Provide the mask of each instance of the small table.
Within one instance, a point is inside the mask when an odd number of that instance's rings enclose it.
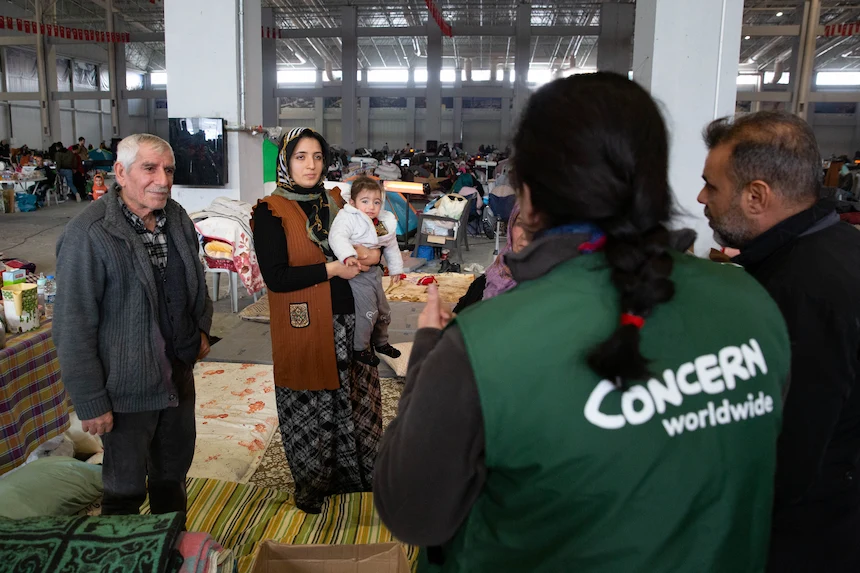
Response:
[[[38,445],[65,432],[69,426],[70,403],[61,380],[59,362],[52,338],[51,320],[44,320],[39,329],[6,338],[6,347],[0,350],[0,475],[22,464]]]

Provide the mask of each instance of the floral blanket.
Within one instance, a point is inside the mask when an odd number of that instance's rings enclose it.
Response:
[[[204,238],[204,244],[215,241],[229,245],[232,249],[232,253],[226,253],[223,260],[232,262],[232,266],[236,271],[249,294],[253,294],[262,290],[265,286],[258,264],[253,242],[253,236],[250,225],[252,206],[247,203],[222,197],[214,200],[207,209],[190,215],[198,232]],[[222,265],[214,265],[220,268],[228,268]]]
[[[278,425],[278,418],[275,400],[273,369],[271,365],[206,362],[198,362],[195,368],[196,408],[196,426],[197,436],[193,461],[188,476],[193,477],[218,479],[232,482],[247,483],[258,467]]]

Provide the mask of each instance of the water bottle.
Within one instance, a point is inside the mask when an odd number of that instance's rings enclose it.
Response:
[[[40,317],[44,317],[46,314],[46,293],[47,279],[44,274],[40,274],[37,280],[37,286],[38,306],[40,314]]]
[[[56,285],[54,275],[48,275],[46,280],[45,293],[45,300],[46,304],[54,304],[55,297],[56,293]]]

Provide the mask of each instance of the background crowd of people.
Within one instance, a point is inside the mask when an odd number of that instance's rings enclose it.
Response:
[[[397,417],[383,435],[379,373],[355,348],[360,291],[352,280],[381,275],[379,239],[391,233],[377,209],[324,189],[329,143],[311,128],[294,128],[281,139],[276,191],[255,206],[252,222],[258,261],[269,292],[276,399],[281,432],[299,509],[318,514],[329,495],[370,490],[383,521],[400,541],[422,546],[418,571],[608,571],[855,572],[860,570],[860,330],[860,233],[838,219],[833,201],[822,196],[820,153],[810,126],[792,115],[769,111],[718,120],[704,130],[707,158],[699,197],[718,243],[741,251],[728,266],[697,258],[688,252],[695,235],[674,229],[677,210],[669,184],[669,135],[658,105],[641,86],[615,74],[597,73],[558,79],[532,94],[515,135],[511,177],[517,196],[505,250],[452,313],[432,286],[419,322]],[[212,312],[187,213],[169,197],[176,161],[168,144],[152,136],[133,136],[120,143],[117,178],[121,186],[71,222],[58,246],[58,279],[68,285],[57,298],[54,330],[65,382],[86,429],[105,436],[105,510],[133,513],[149,487],[153,512],[184,509],[184,483],[194,439],[188,406],[194,398],[191,366],[207,354]],[[368,225],[357,244],[337,255],[328,234],[342,211]],[[85,141],[74,150],[58,150],[60,174],[75,185]],[[135,246],[132,268],[117,255],[123,240]]]

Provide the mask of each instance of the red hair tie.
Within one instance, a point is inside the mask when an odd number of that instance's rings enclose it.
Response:
[[[623,313],[621,316],[620,322],[622,326],[632,325],[641,330],[645,323],[645,319],[640,316],[628,313]]]

